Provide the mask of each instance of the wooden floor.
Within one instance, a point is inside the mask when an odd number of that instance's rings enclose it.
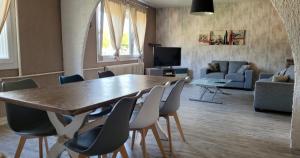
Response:
[[[176,128],[174,120],[172,120],[172,124],[174,147],[174,155],[171,157],[182,158],[270,158],[295,158],[300,156],[290,151],[289,146],[290,116],[271,113],[260,113],[254,112],[252,107],[253,97],[252,92],[236,90],[224,90],[232,94],[228,96],[218,96],[217,99],[225,103],[220,105],[206,103],[192,102],[187,99],[190,97],[196,97],[200,94],[198,88],[186,86],[182,96],[182,105],[179,114],[183,128],[188,143],[183,143]],[[17,145],[18,139],[10,130],[5,127],[0,127],[0,152],[3,152],[10,157],[13,157]],[[30,140],[25,146],[22,157],[27,158],[33,158],[38,157],[38,147],[37,140]],[[151,133],[149,133],[146,140],[149,157],[162,157]],[[136,143],[134,151],[130,151],[130,138],[126,146],[130,157],[140,158],[142,154],[139,143]],[[163,142],[165,151],[168,151],[168,142]],[[165,120],[161,119],[163,127],[165,127]],[[50,138],[50,142],[53,141],[54,138]],[[138,141],[140,137],[136,140]]]

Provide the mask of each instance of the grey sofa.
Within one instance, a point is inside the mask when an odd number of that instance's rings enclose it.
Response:
[[[214,72],[210,73],[207,68],[205,68],[201,69],[200,76],[200,78],[207,78],[224,79],[228,79],[233,80],[226,86],[228,87],[235,88],[239,88],[252,90],[253,88],[253,70],[246,70],[245,73],[237,73],[238,69],[243,65],[248,65],[249,63],[245,61],[212,61],[212,63],[218,63],[220,66],[220,72]]]
[[[286,71],[285,73],[289,78],[289,82],[272,82],[272,78],[273,74],[260,74],[260,79],[256,82],[255,86],[254,99],[254,107],[256,111],[261,111],[266,110],[282,112],[292,112],[293,97],[294,87],[294,66],[290,66]]]

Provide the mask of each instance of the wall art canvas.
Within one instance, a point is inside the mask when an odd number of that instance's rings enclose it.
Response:
[[[210,43],[210,32],[208,31],[202,31],[199,36],[198,42],[200,43],[198,44],[205,45],[209,45]]]
[[[245,45],[246,43],[246,30],[232,30],[230,34],[230,45]]]
[[[199,36],[198,42],[202,45],[245,45],[246,37],[246,30],[218,30],[214,31],[202,31]]]
[[[210,45],[227,45],[228,43],[228,31],[224,30],[226,31],[211,31],[210,34]]]

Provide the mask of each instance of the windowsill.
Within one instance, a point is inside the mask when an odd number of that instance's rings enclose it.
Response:
[[[121,56],[119,60],[117,60],[113,57],[103,57],[103,60],[98,60],[97,63],[107,63],[122,62],[137,61],[139,60],[139,57],[125,56]]]

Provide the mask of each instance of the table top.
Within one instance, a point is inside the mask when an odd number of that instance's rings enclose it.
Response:
[[[232,81],[228,79],[221,79],[205,78],[200,78],[202,79],[197,79],[192,81],[190,84],[194,85],[203,86],[218,87],[224,87],[230,82]]]
[[[42,88],[29,89],[5,92],[0,92],[0,100],[5,102],[47,111],[55,112],[60,114],[71,115],[75,115],[90,111],[106,105],[110,103],[114,102],[123,97],[133,95],[140,91],[145,91],[150,89],[157,85],[162,85],[169,81],[174,82],[180,78],[170,77],[151,76],[141,75],[121,75],[119,76],[111,77],[67,84],[52,87]]]

